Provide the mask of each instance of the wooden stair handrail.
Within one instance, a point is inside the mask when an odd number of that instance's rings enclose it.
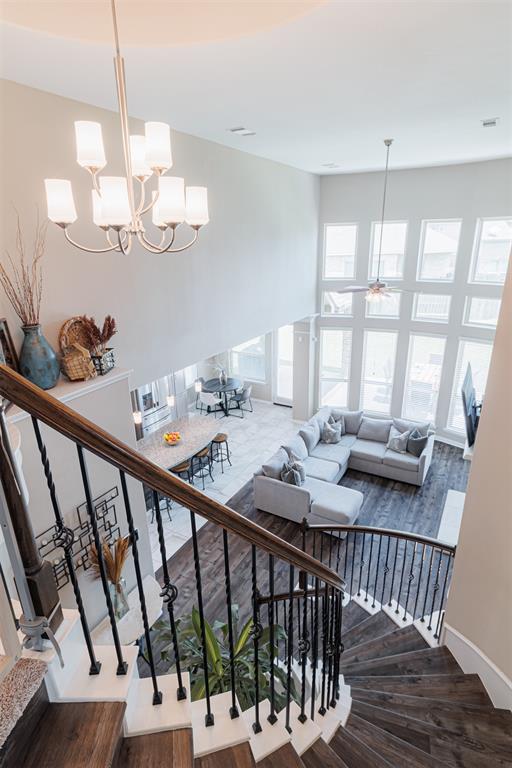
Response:
[[[331,525],[315,524],[312,525],[306,524],[305,528],[307,531],[322,532],[346,532],[365,533],[392,537],[400,539],[407,540],[441,549],[454,556],[456,552],[456,546],[440,540],[411,532],[377,527],[357,525],[339,524],[329,524]]]
[[[343,588],[343,581],[334,571],[301,550],[226,506],[208,497],[184,481],[145,458],[141,454],[6,366],[0,364],[0,395],[61,434],[164,496],[169,496],[187,508],[252,544],[339,590]]]

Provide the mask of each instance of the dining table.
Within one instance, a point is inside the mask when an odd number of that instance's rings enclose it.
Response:
[[[218,432],[218,426],[213,419],[201,415],[192,414],[164,423],[160,428],[137,441],[136,449],[148,459],[164,469],[170,469],[189,459],[204,448],[209,445]],[[181,437],[177,444],[169,444],[163,439],[166,432],[179,432]]]
[[[225,416],[229,416],[229,395],[233,394],[243,386],[243,383],[241,379],[233,377],[228,377],[224,383],[217,377],[210,379],[202,384],[202,392],[220,395],[219,404]]]

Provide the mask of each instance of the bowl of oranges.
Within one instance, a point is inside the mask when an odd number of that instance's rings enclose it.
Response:
[[[177,445],[180,440],[181,440],[181,436],[180,432],[166,432],[163,437],[166,444],[171,445]]]

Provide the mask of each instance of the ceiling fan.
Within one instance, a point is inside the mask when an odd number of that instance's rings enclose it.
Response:
[[[390,286],[380,279],[380,274],[383,234],[384,226],[388,176],[390,147],[394,139],[385,139],[384,143],[386,147],[386,159],[383,194],[381,222],[378,255],[377,273],[376,280],[372,281],[367,285],[350,285],[337,291],[338,294],[366,292],[365,300],[369,302],[376,302],[392,295],[392,292],[400,291],[400,289]]]

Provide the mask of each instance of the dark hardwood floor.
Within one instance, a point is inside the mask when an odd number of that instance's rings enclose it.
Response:
[[[350,470],[342,477],[341,485],[362,491],[366,499],[357,523],[415,532],[435,537],[438,531],[447,489],[465,490],[469,471],[469,463],[462,460],[462,450],[436,442],[432,464],[426,481],[422,488]],[[226,619],[225,570],[222,531],[208,522],[198,533],[205,616],[210,621]],[[168,560],[171,581],[177,586],[178,596],[174,605],[176,618],[188,614],[197,602],[197,593],[192,544],[190,540]],[[230,534],[229,544],[232,602],[239,604],[241,618],[249,615],[251,608],[251,549],[246,543]],[[229,506],[273,533],[301,548],[302,536],[299,524],[257,510],[254,506],[251,480],[229,502]],[[258,588],[264,594],[268,589],[268,555],[258,552],[257,562]],[[288,590],[289,568],[285,563],[275,562],[275,592]],[[161,568],[155,576],[162,581]]]

